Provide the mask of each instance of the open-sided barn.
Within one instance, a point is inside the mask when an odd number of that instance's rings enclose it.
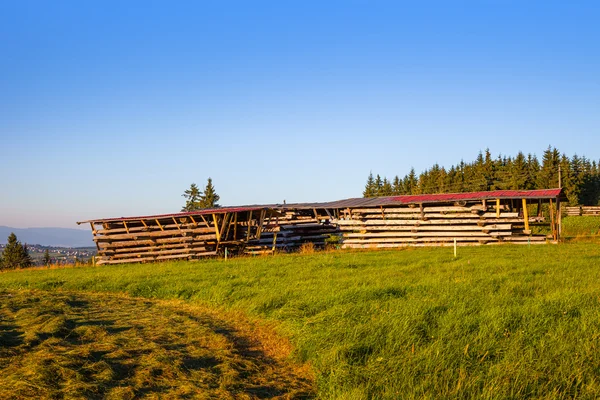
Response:
[[[561,189],[541,190],[509,190],[448,194],[435,194],[351,199],[322,203],[279,204],[238,207],[225,207],[164,215],[112,218],[84,221],[90,224],[98,250],[98,264],[144,262],[173,259],[196,259],[217,254],[222,251],[269,252],[277,249],[290,250],[308,242],[321,246],[330,235],[337,235],[342,248],[374,248],[418,246],[461,245],[512,243],[545,243],[559,240],[561,227],[560,206],[562,195]]]

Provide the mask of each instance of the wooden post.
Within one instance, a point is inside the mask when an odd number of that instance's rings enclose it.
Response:
[[[458,239],[454,238],[454,258],[458,257],[457,256],[457,240]]]
[[[498,199],[500,198],[496,199],[496,217],[499,218],[500,216],[500,199]]]
[[[524,197],[522,200],[523,211],[523,215],[525,226],[526,235],[531,233],[529,229],[529,218],[527,209],[527,205],[526,201],[527,201]]]
[[[556,240],[556,234],[555,217],[553,203],[552,199],[550,199],[549,202],[549,211],[551,219],[551,228],[553,239],[554,240]]]
[[[218,242],[220,242],[220,234],[216,214],[213,213],[212,215],[213,217],[214,226],[217,239]]]
[[[234,219],[234,240],[237,240],[237,234],[238,216],[238,212],[235,212]]]
[[[93,222],[90,222],[91,230],[92,228],[93,237],[96,238],[96,233],[97,233]],[[97,251],[101,250],[100,249],[99,243],[95,240],[96,248],[97,246]]]
[[[273,253],[274,253],[276,249],[277,233],[276,231],[274,234],[272,248]]]
[[[555,240],[560,240],[561,235],[562,231],[562,217],[561,206],[560,197],[557,197],[556,204],[557,202],[557,223],[558,227],[557,232],[557,239]]]
[[[249,214],[248,222],[247,233],[247,237],[246,239],[247,241],[250,240],[251,231],[252,213],[252,209]]]

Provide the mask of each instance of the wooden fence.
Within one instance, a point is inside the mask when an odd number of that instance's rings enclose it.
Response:
[[[566,215],[571,216],[600,216],[600,206],[578,206],[574,207],[565,207]]]

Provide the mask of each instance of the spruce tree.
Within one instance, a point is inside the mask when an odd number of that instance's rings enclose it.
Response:
[[[203,193],[200,197],[200,208],[215,208],[220,207],[218,203],[220,196],[216,192],[214,187],[212,183],[212,179],[209,177],[205,188]]]
[[[34,264],[33,260],[30,255],[26,244],[25,244],[21,246],[21,255],[20,268],[25,268],[33,266]]]
[[[382,184],[381,189],[379,195],[382,196],[389,196],[393,195],[393,189],[392,184],[386,179],[388,178],[384,178]]]
[[[44,266],[48,266],[50,264],[51,260],[50,254],[48,249],[46,249],[43,256],[42,261]]]
[[[2,256],[3,261],[2,264],[3,269],[13,269],[30,266],[31,264],[31,258],[29,257],[27,249],[18,241],[16,235],[12,232],[8,237],[8,242],[4,249]]]
[[[372,172],[370,172],[363,193],[363,197],[368,198],[376,196],[375,191],[375,181]]]
[[[196,184],[192,183],[189,189],[185,190],[182,197],[186,198],[186,202],[181,211],[184,212],[189,211],[193,211],[202,208],[201,203],[201,198],[202,194]]]

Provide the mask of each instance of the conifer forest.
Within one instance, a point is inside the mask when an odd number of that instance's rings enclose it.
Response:
[[[413,167],[403,178],[396,175],[392,180],[370,172],[363,193],[364,197],[444,193],[454,193],[499,190],[519,190],[556,188],[562,187],[570,205],[598,205],[600,200],[600,166],[598,162],[576,155],[570,157],[550,145],[544,152],[541,161],[536,155],[519,153],[513,157],[500,155],[494,158],[489,149],[479,153],[475,161],[467,163],[462,160],[448,169],[436,163],[432,167],[417,175]]]

